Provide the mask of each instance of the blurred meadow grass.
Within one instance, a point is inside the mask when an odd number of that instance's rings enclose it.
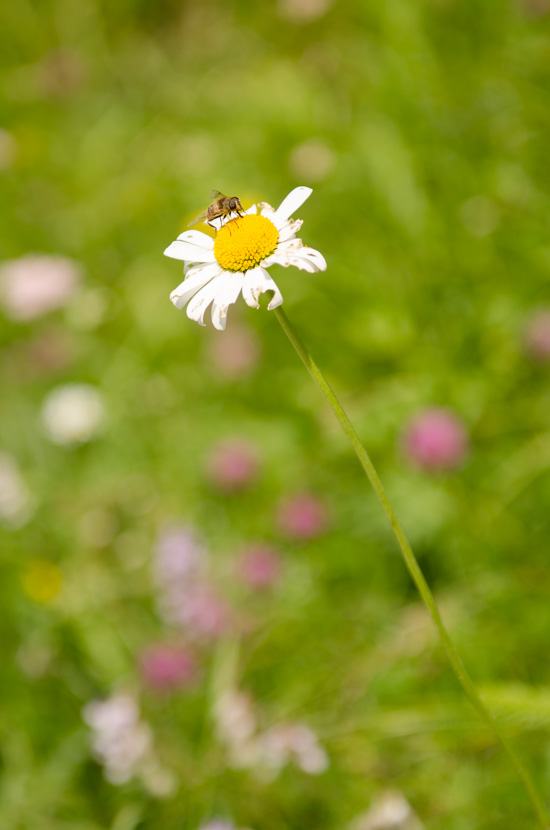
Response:
[[[207,203],[210,188],[277,205],[294,185],[311,185],[315,192],[301,210],[303,241],[324,252],[328,271],[312,276],[289,268],[275,274],[288,313],[341,398],[374,460],[472,674],[546,795],[550,785],[549,589],[550,407],[548,348],[525,345],[530,321],[548,302],[550,5],[544,0],[337,2],[286,0],[275,3],[20,0],[1,10],[0,88],[2,92],[0,286],[8,263],[30,254],[63,256],[77,263],[83,275],[64,307],[21,320],[3,298],[0,497],[2,680],[0,687],[0,830],[150,830],[194,829],[217,817],[251,829],[416,827],[412,812],[399,824],[376,824],[371,807],[387,790],[403,793],[424,828],[462,830],[535,826],[522,787],[457,687],[361,470],[270,313],[232,306],[226,334],[200,328],[171,306],[167,296],[181,279],[181,267],[161,252]],[[169,525],[192,528],[208,550],[207,578],[229,611],[228,623],[206,639],[167,619],[159,605],[154,559]],[[166,775],[164,793],[136,775],[120,785],[107,782],[93,755],[83,707],[121,692],[135,696]],[[216,707],[232,689],[250,697],[262,733],[291,721],[307,725],[327,754],[328,768],[311,775],[293,761],[274,771],[236,762],[218,730]],[[441,473],[411,463],[402,438],[413,416],[433,406],[454,412],[468,430],[470,449],[462,462]],[[44,427],[44,404],[54,389],[83,383],[97,391],[104,416],[85,442],[54,443]],[[148,684],[141,656],[151,644],[176,642],[192,652],[197,672],[168,693]],[[268,546],[282,570],[263,593],[238,574],[242,553],[252,543]],[[258,467],[238,486],[219,478],[220,443],[237,438],[252,448]],[[303,492],[317,498],[322,521],[303,534],[285,526],[280,507]]]

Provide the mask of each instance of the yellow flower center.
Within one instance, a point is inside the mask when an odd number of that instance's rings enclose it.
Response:
[[[279,236],[277,228],[270,220],[263,216],[252,214],[238,218],[227,223],[217,232],[214,245],[214,253],[217,261],[224,269],[237,272],[243,272],[256,267],[275,250]]]

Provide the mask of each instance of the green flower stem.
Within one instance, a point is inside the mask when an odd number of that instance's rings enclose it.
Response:
[[[311,357],[306,347],[292,326],[283,310],[280,306],[274,312],[282,327],[314,381],[327,400],[343,430],[348,438],[373,488],[395,536],[406,565],[436,627],[454,673],[471,703],[494,734],[507,754],[514,768],[524,784],[542,830],[550,830],[550,818],[543,800],[534,784],[528,771],[516,753],[497,719],[485,705],[444,625],[433,595],[428,585],[410,545],[389,501],[382,484],[366,450],[360,441],[348,417],[319,368]]]

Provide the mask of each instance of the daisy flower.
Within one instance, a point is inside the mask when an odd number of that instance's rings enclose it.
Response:
[[[179,310],[187,305],[187,316],[203,326],[206,309],[212,305],[211,317],[214,327],[219,330],[225,330],[228,309],[237,299],[241,291],[245,301],[250,307],[259,308],[259,295],[267,291],[274,292],[267,310],[272,310],[284,303],[282,294],[266,269],[273,265],[293,266],[311,273],[326,269],[326,261],[320,252],[305,245],[296,235],[302,225],[302,220],[291,218],[292,213],[302,205],[312,192],[311,188],[300,186],[291,191],[276,210],[264,201],[254,205],[237,218],[235,214],[213,220],[217,232],[214,238],[195,230],[185,231],[163,252],[168,257],[183,260],[185,279],[171,294],[170,299]]]

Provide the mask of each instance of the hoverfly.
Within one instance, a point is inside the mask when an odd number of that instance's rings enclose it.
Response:
[[[232,213],[237,213],[239,217],[244,213],[240,200],[237,196],[228,197],[216,190],[212,190],[209,195],[214,201],[203,211],[189,223],[188,228],[200,222],[204,222],[216,229],[215,225],[212,225],[212,220],[221,217],[229,216]]]

